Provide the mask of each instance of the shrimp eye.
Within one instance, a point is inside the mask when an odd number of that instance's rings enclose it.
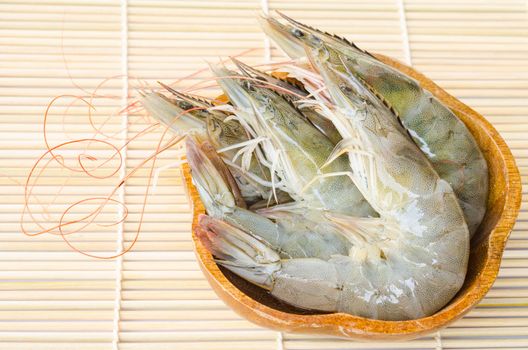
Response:
[[[304,35],[304,33],[300,30],[297,28],[293,28],[292,31],[291,31],[294,36],[298,38],[302,38]]]
[[[186,101],[180,101],[179,103],[179,107],[185,110],[187,110],[193,108],[193,105]]]
[[[348,86],[344,83],[343,83],[339,85],[340,90],[342,90],[344,92],[351,92],[351,90],[349,86]]]
[[[242,83],[244,87],[245,88],[249,90],[252,88],[250,87],[252,87],[250,82],[246,80],[247,81],[243,81],[243,83]]]

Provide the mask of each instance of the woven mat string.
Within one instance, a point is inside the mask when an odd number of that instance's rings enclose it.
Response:
[[[126,175],[126,171],[127,149],[126,144],[128,136],[128,114],[127,110],[129,89],[128,86],[128,5],[127,0],[121,0],[120,4],[121,52],[120,56],[121,60],[121,81],[122,85],[121,96],[121,110],[126,112],[122,113],[121,126],[121,136],[124,146],[121,151],[122,161],[119,171],[120,179],[124,179]],[[112,350],[119,350],[119,330],[122,296],[122,282],[123,254],[116,258],[115,281],[115,287],[113,321]],[[116,247],[116,254],[121,253],[124,248],[124,220],[118,224]],[[125,182],[118,191],[119,202],[125,204]],[[119,206],[118,218],[122,218],[124,214],[124,205]]]

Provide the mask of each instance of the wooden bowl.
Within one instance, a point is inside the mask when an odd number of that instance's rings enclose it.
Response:
[[[185,163],[183,173],[193,208],[193,238],[196,255],[201,268],[211,286],[219,297],[236,312],[245,318],[259,325],[281,331],[339,336],[357,340],[405,340],[425,335],[446,326],[461,317],[474,307],[486,294],[496,279],[505,245],[518,214],[521,201],[521,187],[520,176],[512,154],[504,141],[492,125],[479,114],[452,96],[416,70],[383,55],[376,55],[379,59],[414,78],[424,87],[449,106],[466,125],[477,141],[488,163],[489,169],[490,189],[486,214],[471,243],[469,266],[465,282],[458,294],[443,308],[432,316],[410,321],[385,321],[369,319],[342,313],[321,313],[299,309],[283,303],[271,296],[264,290],[243,280],[229,271],[219,267],[194,233],[198,215],[205,212],[197,192],[192,183],[189,168]]]

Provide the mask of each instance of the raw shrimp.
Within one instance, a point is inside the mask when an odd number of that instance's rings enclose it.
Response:
[[[417,81],[380,61],[369,53],[360,49],[348,40],[318,30],[298,22],[281,14],[291,25],[284,25],[272,18],[265,18],[261,21],[264,31],[290,56],[294,58],[305,56],[304,46],[306,38],[314,36],[330,47],[341,52],[343,61],[350,73],[355,75],[360,83],[376,92],[397,114],[414,141],[426,155],[439,175],[453,187],[463,211],[471,236],[476,231],[485,213],[488,194],[488,172],[486,160],[473,137],[462,121],[447,107],[429,92],[421,87]]]
[[[347,174],[381,217],[369,219],[330,215],[334,222],[341,225],[348,236],[355,239],[347,254],[332,255],[329,259],[315,258],[282,258],[264,238],[258,237],[249,229],[205,216],[200,217],[198,235],[220,264],[247,280],[268,290],[279,299],[301,308],[344,312],[375,319],[390,320],[415,319],[431,315],[452,299],[462,285],[465,277],[469,252],[469,231],[452,187],[438,175],[424,155],[412,141],[387,107],[359,83],[346,69],[339,54],[318,41],[311,44],[310,57],[324,79],[335,106],[323,106],[343,138],[329,158],[330,165],[343,153],[347,154],[351,167]],[[205,198],[216,198],[215,189],[204,182],[200,192]],[[320,176],[344,175],[340,172],[334,174],[327,173]]]
[[[331,122],[311,107],[303,107],[297,104],[296,103],[303,99],[307,98],[309,94],[302,86],[296,85],[285,80],[279,79],[256,69],[236,59],[232,58],[232,60],[237,66],[242,73],[249,77],[254,77],[291,92],[290,94],[284,94],[284,97],[294,103],[301,113],[305,117],[322,133],[334,144],[337,144],[341,139],[341,137]]]
[[[228,115],[221,111],[211,110],[212,104],[206,101],[182,94],[167,86],[163,85],[176,98],[170,99],[159,93],[151,93],[143,94],[141,102],[150,115],[166,124],[174,131],[179,134],[196,133],[208,138],[216,149],[227,148],[232,145],[247,142],[249,139],[243,127],[235,121],[226,121]],[[260,166],[251,152],[246,152],[244,158],[232,164],[231,170],[240,188],[243,197],[249,202],[254,202],[262,198],[268,199],[271,194],[270,187],[256,180],[261,178],[269,182],[270,176],[269,171],[264,167]],[[237,149],[229,149],[224,152],[224,156],[232,160],[238,157]],[[247,174],[253,174],[253,177]]]
[[[328,178],[320,177],[324,172],[319,169],[335,146],[299,113],[296,108],[279,94],[252,81],[237,78],[235,73],[220,67],[212,67],[218,82],[235,107],[233,113],[250,134],[262,139],[261,146],[266,159],[259,159],[263,163],[269,165],[274,187],[286,192],[301,206],[306,206],[314,209],[329,210],[356,216],[376,216],[376,213],[349,179],[345,177],[337,178]],[[345,171],[349,168],[346,159],[340,157],[324,171],[335,172]]]
[[[246,209],[230,173],[227,167],[222,161],[208,141],[202,141],[191,135],[186,140],[187,159],[192,170],[193,180],[208,214],[215,218],[223,220],[231,225],[250,232],[254,235],[266,241],[281,257],[286,258],[317,257],[323,259],[327,259],[336,254],[347,254],[351,246],[351,240],[342,234],[341,227],[328,220],[322,212],[303,209],[302,211],[288,210],[280,210],[277,206],[263,210],[258,214]]]

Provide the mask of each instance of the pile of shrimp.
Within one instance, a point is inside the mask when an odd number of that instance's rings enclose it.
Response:
[[[177,136],[186,136],[186,151],[194,182],[208,214],[200,216],[197,234],[218,263],[246,280],[267,290],[277,299],[303,309],[347,313],[368,318],[386,320],[407,320],[429,316],[447,304],[462,286],[467,270],[470,240],[484,216],[488,189],[487,163],[470,132],[451,110],[411,78],[385,64],[345,39],[312,28],[279,13],[279,18],[265,16],[260,19],[263,30],[292,60],[270,72],[257,69],[233,58],[231,69],[222,64],[209,66],[226,98],[212,100],[185,93],[163,84],[164,93],[143,91],[140,102],[152,117],[167,125]]]
[[[390,67],[345,39],[312,28],[279,13],[281,20],[267,16],[261,18],[262,29],[292,60],[270,72],[259,70],[233,58],[232,70],[222,64],[209,66],[225,98],[213,100],[187,94],[163,84],[164,92],[143,92],[140,102],[152,117],[167,125],[177,136],[186,136],[186,152],[194,183],[208,214],[200,216],[197,234],[218,263],[246,280],[267,290],[276,298],[300,308],[330,312],[343,312],[374,319],[389,320],[415,319],[431,315],[449,302],[462,286],[467,270],[470,240],[484,216],[488,189],[487,163],[470,132],[451,110],[413,79]]]

